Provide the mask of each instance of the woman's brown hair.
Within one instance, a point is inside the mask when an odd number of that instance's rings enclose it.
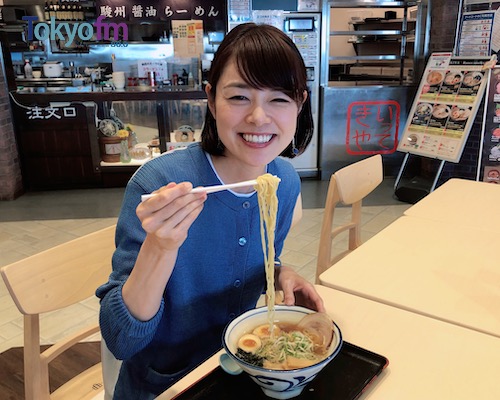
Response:
[[[309,90],[307,86],[307,77],[305,65],[301,55],[294,43],[285,33],[270,25],[258,25],[254,23],[245,23],[235,27],[226,35],[215,54],[210,70],[208,80],[211,85],[210,96],[215,99],[217,84],[225,68],[231,60],[235,60],[239,73],[247,84],[256,89],[261,89],[265,88],[282,92],[296,101],[300,108],[294,140],[281,154],[281,156],[292,158],[304,152],[312,137],[313,131],[313,123]],[[208,108],[201,136],[202,149],[213,155],[223,155],[224,147],[219,138],[214,117]],[[303,102],[304,91],[308,92],[307,101]]]

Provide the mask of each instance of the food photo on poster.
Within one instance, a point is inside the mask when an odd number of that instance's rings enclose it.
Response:
[[[430,116],[432,113],[433,108],[431,104],[424,102],[420,102],[422,103],[418,103],[414,114],[412,120],[412,124],[416,125],[420,125],[427,126]]]

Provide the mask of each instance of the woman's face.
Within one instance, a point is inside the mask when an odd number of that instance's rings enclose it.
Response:
[[[259,167],[266,165],[278,156],[291,142],[295,134],[299,107],[294,100],[281,92],[266,89],[260,90],[250,87],[242,78],[238,72],[234,62],[230,62],[224,70],[217,84],[216,99],[210,96],[210,85],[206,85],[210,109],[216,121],[219,138],[226,148],[224,154],[226,158],[242,162],[250,166]],[[304,96],[308,96],[305,91]]]

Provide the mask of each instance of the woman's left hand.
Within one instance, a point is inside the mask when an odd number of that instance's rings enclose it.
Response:
[[[325,312],[324,302],[317,292],[313,284],[309,282],[297,273],[290,267],[283,265],[277,268],[277,283],[276,281],[277,290],[282,290],[284,294],[284,303],[289,306],[294,305],[298,305],[321,312]]]

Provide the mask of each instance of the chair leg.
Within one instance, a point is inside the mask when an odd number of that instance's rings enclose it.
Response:
[[[354,226],[349,231],[349,250],[353,250],[361,245],[361,219],[362,201],[358,201],[352,205],[352,222]]]
[[[24,315],[24,376],[25,400],[50,400],[39,397],[44,393],[49,393],[48,369],[48,365],[41,362],[40,355],[40,349],[39,334],[40,328],[38,315]]]

